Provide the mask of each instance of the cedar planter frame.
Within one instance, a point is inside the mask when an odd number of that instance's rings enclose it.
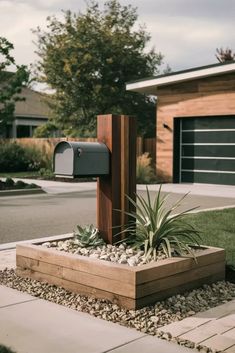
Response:
[[[27,277],[59,286],[74,292],[98,298],[104,298],[110,301],[128,309],[137,309],[152,304],[157,301],[165,298],[200,286],[204,284],[208,284],[225,279],[225,251],[219,248],[207,247],[196,253],[197,262],[192,258],[175,257],[135,267],[113,263],[104,260],[94,259],[84,256],[66,253],[50,248],[46,248],[39,245],[25,244],[16,246],[16,254],[17,274],[23,277]]]

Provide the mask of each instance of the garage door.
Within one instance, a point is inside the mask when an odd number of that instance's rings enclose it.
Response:
[[[179,164],[178,173],[179,171],[179,182],[188,182],[205,183],[224,184],[235,185],[235,116],[231,116],[227,117],[223,116],[219,116],[215,117],[185,118],[179,119],[179,130],[180,136],[178,140]]]

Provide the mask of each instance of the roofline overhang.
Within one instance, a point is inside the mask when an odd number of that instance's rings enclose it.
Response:
[[[32,114],[19,114],[15,113],[14,116],[15,120],[16,118],[23,119],[40,119],[49,120],[49,116],[42,115]]]
[[[189,70],[172,73],[171,74],[158,76],[154,78],[145,79],[140,81],[129,83],[126,84],[126,91],[132,91],[144,94],[153,95],[157,95],[157,88],[163,86],[194,80],[211,76],[214,76],[227,73],[235,72],[235,62],[231,62],[233,63],[225,64],[215,65],[198,68],[196,68]]]

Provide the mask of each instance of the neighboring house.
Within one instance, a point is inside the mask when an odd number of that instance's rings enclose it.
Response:
[[[157,174],[166,180],[178,183],[188,182],[224,184],[235,185],[235,61],[224,64],[217,64],[159,76],[127,84],[127,90],[157,96],[158,102],[157,106],[156,159]]]
[[[14,114],[15,118],[12,124],[8,125],[6,137],[9,138],[33,137],[33,131],[39,126],[47,122],[50,114],[50,110],[46,102],[46,98],[44,94],[35,91],[29,88],[24,87],[20,95],[26,99],[23,101],[17,101],[15,105],[15,110]]]

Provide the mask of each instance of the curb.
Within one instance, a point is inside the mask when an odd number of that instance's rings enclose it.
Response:
[[[0,197],[9,196],[27,195],[35,194],[39,194],[46,193],[43,189],[39,188],[40,189],[33,188],[35,189],[22,189],[6,190],[0,191]]]
[[[66,233],[68,234],[63,234],[59,235],[51,236],[46,237],[38,238],[27,240],[12,242],[8,243],[0,244],[0,251],[7,250],[15,249],[17,244],[27,244],[25,243],[35,244],[47,242],[66,239],[73,237],[73,233]]]

